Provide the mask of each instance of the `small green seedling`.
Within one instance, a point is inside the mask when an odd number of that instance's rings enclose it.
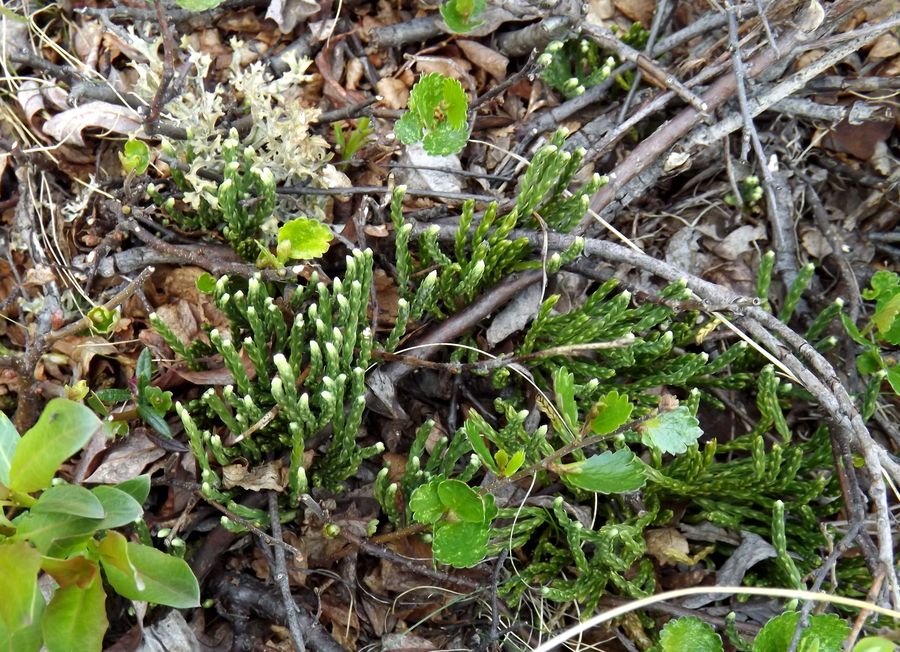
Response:
[[[119,314],[117,309],[108,310],[102,306],[96,306],[87,312],[90,323],[90,328],[100,334],[106,335],[110,333],[117,322],[118,322]]]
[[[101,485],[90,489],[67,483],[56,477],[59,467],[86,445],[103,424],[87,406],[58,397],[48,403],[34,427],[20,437],[7,417],[0,412],[0,572],[4,581],[3,604],[0,614],[0,647],[23,652],[83,650],[101,650],[108,625],[103,574],[108,585],[124,598],[182,608],[199,607],[199,585],[188,564],[159,550],[133,542],[114,530],[140,520],[150,488],[150,476],[141,476],[114,486]],[[52,593],[48,603],[41,590],[48,586]],[[42,575],[51,576],[53,583],[39,582]]]
[[[492,494],[481,495],[460,480],[449,480],[440,475],[416,489],[410,497],[410,507],[416,522],[433,525],[433,552],[435,560],[460,568],[471,567],[482,561],[487,554],[491,523],[498,513]]]
[[[408,145],[422,141],[425,151],[431,155],[440,156],[455,154],[462,150],[468,140],[469,132],[467,121],[467,98],[460,82],[437,73],[430,73],[423,76],[413,87],[411,91],[408,110],[395,125],[395,133],[401,142]]]
[[[150,151],[148,146],[142,141],[134,139],[130,139],[124,144],[123,151],[119,153],[119,158],[124,172],[128,175],[137,175],[144,174],[149,166],[150,158]]]
[[[758,177],[754,175],[749,175],[738,184],[739,189],[741,196],[742,204],[750,208],[754,208],[759,202],[763,198],[764,192]],[[724,199],[725,203],[730,206],[737,206],[737,201],[736,196],[732,193],[728,193]]]
[[[160,434],[166,437],[171,437],[171,431],[164,417],[172,409],[172,393],[150,385],[153,373],[150,351],[145,348],[139,356],[136,369],[136,393],[137,413],[144,421]]]
[[[440,12],[446,24],[453,32],[460,33],[466,33],[483,24],[483,21],[477,19],[484,11],[486,7],[486,0],[449,0],[441,5]]]
[[[345,163],[349,162],[364,145],[374,131],[369,117],[362,117],[358,119],[355,127],[349,130],[349,135],[345,135],[344,128],[337,123],[333,123],[333,128],[335,140],[335,147],[341,157],[341,161]]]

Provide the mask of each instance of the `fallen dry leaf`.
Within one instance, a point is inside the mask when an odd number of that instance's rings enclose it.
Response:
[[[614,7],[631,20],[640,22],[644,28],[649,28],[653,19],[656,4],[655,0],[613,0]]]
[[[498,80],[505,80],[509,59],[495,50],[478,42],[469,40],[459,40],[456,43],[463,52],[469,61],[483,69]]]
[[[103,461],[84,482],[89,483],[114,484],[135,478],[143,472],[146,467],[166,455],[166,451],[158,446],[141,432],[137,430],[118,444],[111,448]]]
[[[40,111],[45,108],[44,98],[41,92],[40,86],[36,80],[28,79],[23,82],[19,88],[16,98],[21,108],[25,115],[27,122],[31,123],[35,115]]]
[[[284,490],[287,480],[284,466],[279,459],[274,462],[266,463],[251,469],[241,464],[234,464],[223,467],[222,472],[223,484],[226,489],[231,489],[235,487],[241,487],[248,490],[255,491],[272,490],[280,492]]]
[[[139,114],[129,108],[104,102],[91,102],[57,114],[44,123],[42,130],[48,135],[54,138],[59,142],[79,146],[85,146],[82,134],[83,129],[97,129],[105,133],[109,132],[126,135],[130,134],[136,131],[142,126],[143,122]]]
[[[814,226],[801,229],[800,240],[803,248],[813,257],[820,260],[826,256],[832,253],[832,249],[828,242],[820,230]]]
[[[286,34],[292,31],[296,25],[306,21],[311,16],[319,12],[320,10],[319,4],[310,0],[273,0],[268,7],[265,18],[273,20],[278,26],[280,31]]]
[[[410,93],[407,85],[403,80],[387,77],[379,80],[376,85],[376,89],[379,95],[383,98],[382,103],[390,109],[399,110],[407,108]]]

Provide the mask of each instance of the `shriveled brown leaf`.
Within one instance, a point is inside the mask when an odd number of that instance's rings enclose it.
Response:
[[[458,40],[456,43],[463,52],[469,61],[483,69],[498,80],[505,79],[509,62],[508,58],[495,50],[476,41],[466,40]]]
[[[678,563],[690,563],[690,548],[687,540],[676,528],[645,529],[644,536],[647,546],[647,551],[662,565],[674,565]]]
[[[29,79],[22,82],[16,95],[16,98],[28,122],[31,124],[34,117],[37,113],[45,108],[44,98],[41,92],[41,88],[37,81]]]
[[[832,249],[827,240],[819,229],[815,227],[806,227],[801,229],[800,241],[804,249],[813,257],[817,259],[821,259],[832,253]]]
[[[708,240],[704,242],[707,248],[719,256],[727,260],[735,260],[743,254],[753,250],[753,242],[766,239],[766,231],[765,226],[761,225],[743,225],[732,231],[719,242]]]
[[[111,448],[105,458],[92,474],[85,479],[85,483],[93,483],[114,484],[137,477],[151,464],[166,455],[166,451],[159,447],[138,430]]]
[[[142,126],[143,122],[139,114],[129,108],[104,102],[94,101],[68,110],[51,117],[42,127],[43,132],[61,142],[83,147],[85,143],[83,139],[82,131],[86,129],[95,129],[102,133],[130,134],[138,130]]]
[[[410,93],[408,85],[402,79],[387,77],[379,80],[376,85],[376,89],[379,95],[383,97],[382,103],[388,108],[396,110],[404,109],[407,107]]]
[[[320,9],[319,4],[310,0],[273,0],[268,7],[265,17],[274,21],[278,26],[280,31],[286,34],[290,32],[299,24],[304,22],[311,16],[319,12]]]
[[[279,492],[283,491],[287,483],[286,470],[280,460],[250,468],[242,464],[232,464],[222,468],[223,486],[227,489],[238,487],[253,491],[273,490]]]
[[[644,28],[649,28],[652,21],[656,5],[655,0],[613,0],[613,5],[630,20],[640,22]]]

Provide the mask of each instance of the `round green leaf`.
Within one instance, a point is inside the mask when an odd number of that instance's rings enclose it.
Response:
[[[105,515],[98,529],[108,529],[120,527],[134,522],[143,515],[142,505],[126,492],[111,486],[97,486],[91,491],[102,505]]]
[[[485,521],[484,504],[480,495],[466,484],[458,480],[445,480],[438,485],[438,495],[444,507],[450,509],[462,521],[481,524]]]
[[[279,229],[278,236],[279,245],[283,242],[290,243],[289,257],[293,259],[313,259],[321,256],[328,250],[330,242],[333,238],[333,233],[327,226],[315,220],[300,217],[287,222]]]
[[[413,513],[415,520],[420,523],[434,523],[443,515],[446,510],[438,494],[437,488],[443,478],[433,480],[415,489],[411,495],[409,505]]]
[[[691,413],[689,408],[685,406],[679,406],[673,410],[661,413],[638,426],[642,442],[648,446],[664,453],[677,454],[685,452],[688,446],[694,444],[702,434],[698,420]]]
[[[840,652],[843,648],[843,642],[850,631],[850,627],[841,619],[833,615],[818,615],[810,618],[808,627],[802,633],[798,649],[814,649],[806,646],[813,646],[819,652]],[[770,619],[757,636],[753,646],[753,652],[784,652],[789,646],[794,634],[800,616],[799,612],[789,612]]]
[[[102,424],[97,416],[84,405],[60,398],[54,398],[47,404],[35,425],[20,440],[14,454],[9,474],[9,487],[14,490],[28,493],[48,487],[61,464],[80,450]]]
[[[184,9],[195,12],[201,12],[218,7],[225,0],[176,0],[177,4]]]
[[[489,528],[487,524],[442,522],[435,525],[432,547],[435,560],[441,563],[446,563],[458,568],[465,568],[473,566],[482,561],[486,555],[489,536]]]
[[[150,160],[150,151],[148,146],[142,140],[130,139],[125,144],[123,148],[123,153],[119,154],[120,161],[126,174],[143,174],[147,170]]]
[[[45,555],[55,557],[64,557],[74,552],[82,550],[87,542],[99,528],[102,520],[60,513],[38,513],[30,511],[16,518],[14,522],[17,528],[16,537],[30,541],[38,551]]]
[[[891,641],[885,638],[877,636],[863,638],[853,647],[853,652],[894,652],[897,646]]]
[[[440,6],[440,12],[446,24],[453,32],[460,33],[465,33],[470,31],[481,25],[484,21],[475,20],[485,10],[486,4],[486,0],[449,0]]]
[[[660,645],[662,652],[684,652],[688,650],[692,652],[723,652],[723,645],[720,637],[709,624],[696,617],[682,617],[668,622],[660,634]]]
[[[207,272],[204,272],[196,278],[195,284],[198,290],[206,294],[214,294],[216,287],[216,280],[212,275]]]
[[[571,485],[587,490],[605,494],[632,491],[641,487],[647,482],[642,463],[630,450],[622,449],[614,453],[608,451],[581,461],[560,466],[559,470],[562,478]]]

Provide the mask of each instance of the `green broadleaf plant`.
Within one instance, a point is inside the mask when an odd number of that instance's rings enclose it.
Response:
[[[329,245],[334,236],[330,228],[319,221],[303,217],[298,217],[282,225],[278,232],[277,258],[282,265],[289,259],[304,260],[319,258],[328,251]]]
[[[440,6],[440,12],[446,24],[453,32],[460,33],[467,33],[484,23],[477,18],[483,13],[486,8],[486,0],[448,0]]]
[[[0,649],[35,652],[43,647],[51,652],[74,650],[100,650],[108,624],[105,609],[106,595],[101,577],[101,568],[112,587],[123,597],[181,608],[199,606],[199,586],[186,562],[150,547],[127,541],[123,535],[111,530],[139,520],[151,485],[147,475],[113,486],[97,486],[92,489],[60,482],[54,478],[61,464],[80,451],[103,424],[88,407],[67,399],[55,398],[49,402],[35,425],[20,438],[9,420],[0,413],[0,571],[5,586],[0,606]],[[46,603],[38,584],[42,572],[49,574],[58,586]]]
[[[685,406],[679,406],[673,410],[661,412],[656,416],[641,423],[638,427],[643,443],[648,446],[664,453],[673,454],[685,453],[689,445],[693,445],[703,432],[699,427],[699,421],[691,414],[690,409]]]
[[[460,82],[437,73],[430,73],[421,77],[411,90],[407,112],[395,123],[395,133],[401,142],[408,145],[421,141],[426,152],[432,155],[439,156],[454,154],[462,150],[469,137],[469,131],[467,123],[467,98]]]
[[[144,174],[149,166],[150,158],[150,150],[146,143],[140,140],[130,139],[124,144],[123,151],[119,153],[119,158],[125,173],[130,175],[133,174],[137,175]]]

